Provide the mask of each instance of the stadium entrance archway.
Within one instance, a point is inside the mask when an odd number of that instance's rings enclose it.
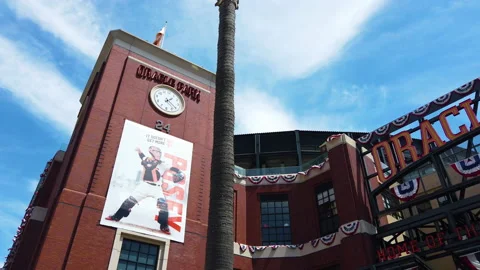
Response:
[[[480,269],[480,217],[480,124],[477,115],[480,98],[480,80],[476,79],[464,85],[358,139],[357,143],[363,166],[373,218],[378,231],[375,237],[376,247],[377,263],[364,269]],[[367,165],[366,158],[374,161],[374,166]]]

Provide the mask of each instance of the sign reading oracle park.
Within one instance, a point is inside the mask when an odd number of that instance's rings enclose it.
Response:
[[[376,169],[379,172],[383,171],[382,162],[380,158],[380,150],[385,155],[387,165],[392,173],[387,177],[382,173],[378,174],[379,180],[383,182],[391,178],[407,166],[405,151],[410,151],[412,162],[419,160],[420,158],[429,154],[431,150],[430,145],[434,144],[437,148],[443,146],[446,142],[442,140],[437,132],[432,125],[429,120],[422,120],[419,127],[421,136],[422,148],[422,155],[419,154],[413,144],[413,140],[409,131],[403,131],[393,136],[387,140],[379,142],[372,147],[371,151],[373,156]],[[439,114],[438,118],[444,133],[448,140],[453,140],[471,131],[480,127],[480,124],[474,112],[471,99],[467,99],[457,106],[455,105],[445,110]],[[468,117],[470,124],[470,129],[464,124],[458,127],[451,127],[447,120],[447,116],[455,116],[459,115],[459,110],[463,109]],[[398,157],[399,169],[395,166],[395,160],[394,155]]]
[[[169,76],[158,71],[152,69],[143,65],[139,65],[136,71],[137,78],[141,78],[161,84],[167,85],[175,89],[186,97],[189,98],[197,103],[201,102],[200,101],[201,90],[198,89],[184,82],[178,81],[174,78],[170,77]]]

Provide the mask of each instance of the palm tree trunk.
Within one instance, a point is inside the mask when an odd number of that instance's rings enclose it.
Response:
[[[234,124],[235,120],[234,105],[234,92],[235,82],[234,63],[235,41],[235,11],[238,6],[238,0],[218,0],[219,12],[219,33],[217,51],[216,93],[214,119],[214,139],[212,156],[210,197],[206,256],[206,269],[217,270],[224,269],[233,270],[233,186],[234,164]]]

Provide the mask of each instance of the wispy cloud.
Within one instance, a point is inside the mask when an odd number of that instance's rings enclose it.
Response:
[[[84,0],[64,0],[60,1],[40,0],[7,0],[7,4],[16,13],[18,17],[30,20],[39,26],[42,30],[50,33],[70,47],[92,59],[96,59],[100,51],[106,32],[102,30],[101,26],[106,22],[99,22],[99,18],[102,18],[102,14],[99,14],[92,2]]]
[[[263,65],[264,69],[271,71],[280,78],[299,78],[307,76],[335,60],[349,41],[362,31],[363,26],[369,18],[384,6],[385,0],[346,1],[306,0],[293,4],[287,0],[266,0],[262,1],[243,1],[237,15],[237,63],[251,65]],[[217,31],[218,11],[212,6],[215,1],[195,0],[182,1],[183,8],[188,15],[181,19],[182,27],[189,25],[182,34],[190,40],[195,40],[195,46],[205,45],[215,49]],[[174,37],[174,42],[185,45],[181,37]]]
[[[246,90],[239,91],[235,96],[236,100],[235,108],[236,120],[236,134],[283,131],[296,129],[305,130],[345,130],[358,131],[359,129],[355,119],[345,114],[330,113],[327,111],[311,113],[296,113],[292,104],[283,103],[278,97],[271,95],[252,87],[247,87]]]
[[[292,5],[290,0],[266,0],[264,1],[243,1],[237,13],[236,56],[238,84],[236,98],[236,133],[265,132],[298,129],[310,129],[329,130],[354,127],[346,116],[320,111],[315,117],[307,113],[302,113],[297,104],[290,104],[282,96],[289,91],[281,85],[283,81],[290,81],[308,76],[336,60],[350,41],[360,33],[368,20],[385,5],[386,1],[382,0],[332,2],[328,1],[308,0]],[[213,7],[214,0],[189,0],[180,2],[184,16],[174,23],[184,30],[181,34],[170,36],[168,46],[185,54],[191,50],[192,43],[187,41],[195,40],[194,47],[204,47],[214,59],[218,29],[218,9]],[[342,90],[341,100],[348,105],[363,100],[362,92],[364,88]],[[319,94],[303,92],[306,97]],[[260,86],[242,88],[247,84]],[[339,101],[332,99],[332,104]],[[276,91],[268,91],[274,87]],[[313,93],[319,89],[311,89]],[[318,105],[318,101],[312,104]]]
[[[329,64],[337,58],[346,44],[360,32],[365,22],[383,6],[385,1],[381,0],[355,1],[336,1],[320,0],[301,1],[294,4],[287,0],[269,0],[267,1],[247,1],[243,3],[242,10],[239,14],[239,43],[241,47],[240,54],[248,55],[250,61],[264,63],[275,71],[279,76],[294,78],[304,77]]]
[[[68,133],[72,131],[80,105],[79,101],[80,93],[56,68],[53,64],[38,57],[33,53],[28,53],[30,50],[23,45],[12,41],[0,35],[0,72],[2,75],[0,78],[0,87],[8,91],[17,98],[24,108],[41,120],[51,122],[59,129]]]

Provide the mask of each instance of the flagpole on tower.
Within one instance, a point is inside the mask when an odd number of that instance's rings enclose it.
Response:
[[[167,21],[166,21],[164,26],[163,27],[156,35],[155,42],[154,40],[153,44],[161,48],[163,47],[165,36],[167,24]]]

